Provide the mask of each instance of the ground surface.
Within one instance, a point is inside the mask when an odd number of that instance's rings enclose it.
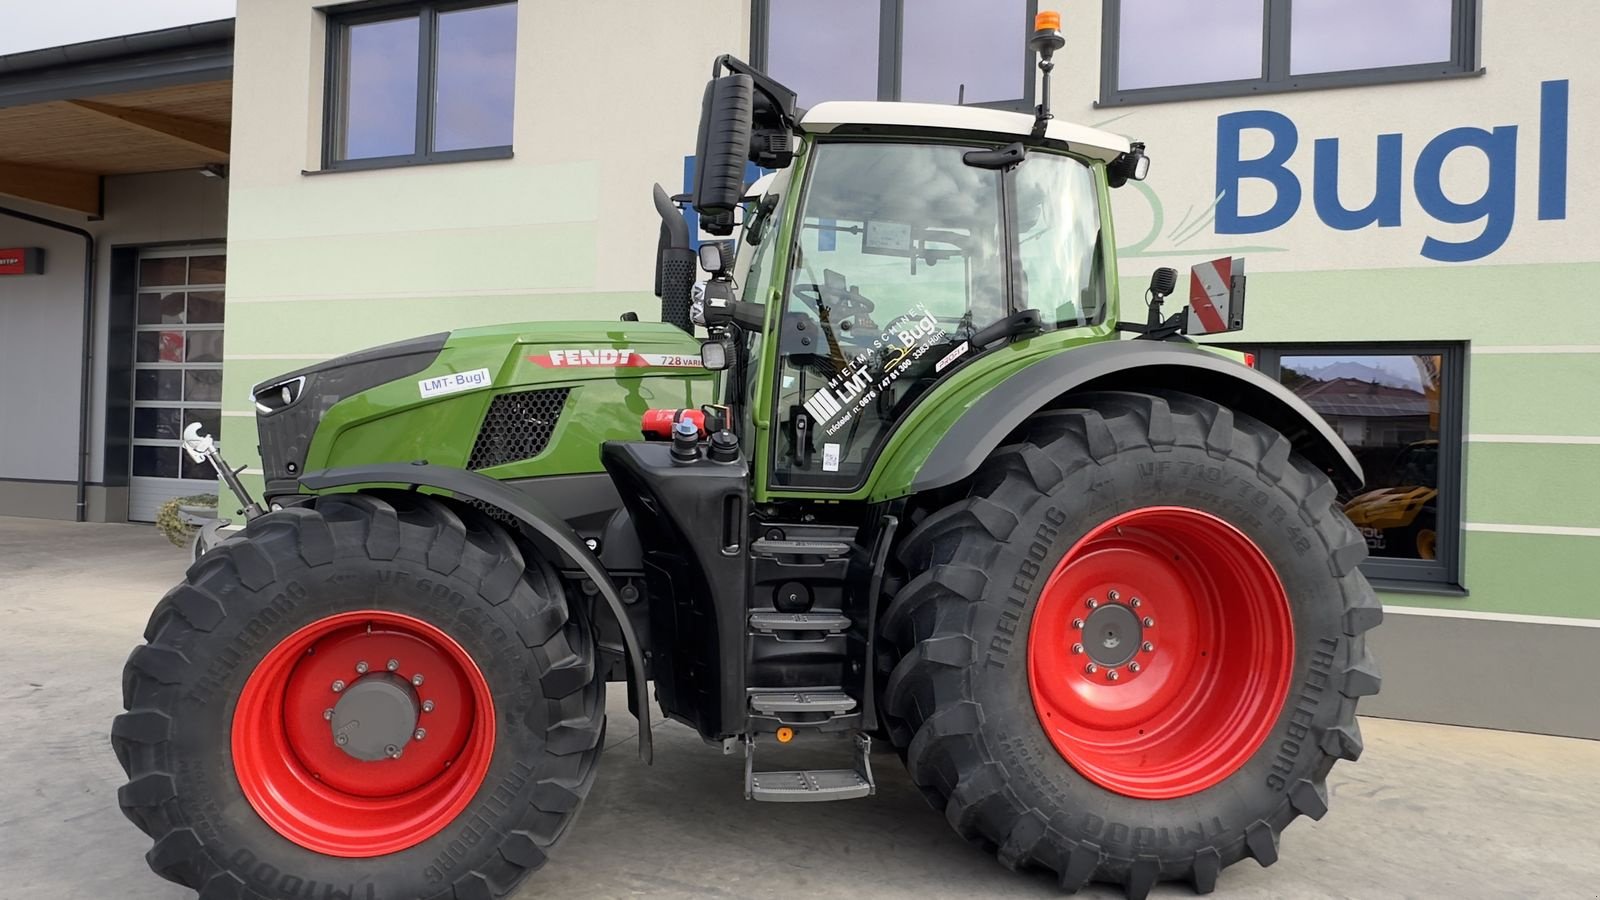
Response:
[[[6,728],[0,748],[0,898],[168,900],[192,895],[150,874],[142,858],[149,842],[118,811],[114,794],[124,778],[106,739],[110,720],[120,709],[119,672],[155,601],[182,573],[183,555],[146,527],[71,524],[0,518],[0,708]],[[1059,896],[1045,877],[1011,874],[955,836],[914,790],[893,755],[875,756],[881,792],[874,799],[833,804],[752,804],[741,799],[742,760],[722,756],[679,725],[656,723],[656,766],[635,761],[635,727],[621,691],[611,692],[611,726],[598,784],[571,837],[517,897],[1031,897]],[[1267,870],[1247,861],[1223,873],[1218,898],[1600,897],[1600,743],[1367,719],[1365,759],[1338,767],[1331,780],[1332,812],[1321,824],[1300,820],[1284,837],[1281,863]],[[1186,888],[1164,885],[1154,896],[1192,897]],[[1119,897],[1099,886],[1088,896]]]

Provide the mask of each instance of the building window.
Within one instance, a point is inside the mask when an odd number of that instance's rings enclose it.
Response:
[[[517,3],[483,3],[437,2],[329,14],[324,169],[369,168],[410,164],[510,157],[511,153],[514,97]]]
[[[1336,499],[1367,541],[1370,555],[1363,571],[1382,586],[1456,586],[1459,582],[1461,543],[1461,495],[1464,352],[1460,345],[1334,345],[1314,344],[1253,346],[1261,371],[1286,385],[1324,419],[1351,450],[1363,469],[1367,483],[1359,490],[1342,492]]]
[[[1031,55],[1025,46],[1037,0],[754,0],[752,62],[797,93],[800,105],[809,106],[828,100],[898,100],[1024,108],[1031,106],[1033,80]]]
[[[1168,0],[1103,0],[1101,103],[1111,105],[1418,80],[1476,73],[1478,0],[1209,0],[1205,3],[1173,3]]]

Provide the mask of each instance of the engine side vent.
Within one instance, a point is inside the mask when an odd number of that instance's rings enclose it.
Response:
[[[532,458],[543,451],[549,442],[571,388],[553,388],[501,394],[493,399],[478,434],[467,464],[467,469],[476,470]]]

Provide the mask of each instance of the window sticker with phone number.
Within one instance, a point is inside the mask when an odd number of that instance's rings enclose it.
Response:
[[[803,404],[816,423],[828,435],[834,435],[927,352],[932,347],[952,340],[939,326],[933,314],[922,304],[918,304],[885,326],[869,351],[863,352],[843,371],[835,375]],[[878,374],[873,374],[874,365],[882,359]]]

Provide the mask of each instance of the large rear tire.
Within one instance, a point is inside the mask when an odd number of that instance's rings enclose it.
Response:
[[[1136,900],[1162,880],[1187,880],[1200,893],[1212,891],[1221,869],[1249,855],[1265,866],[1277,860],[1279,833],[1299,814],[1319,818],[1327,811],[1326,775],[1337,759],[1356,759],[1363,748],[1354,715],[1357,697],[1377,692],[1379,680],[1362,635],[1381,620],[1381,607],[1358,568],[1366,544],[1335,503],[1334,486],[1272,429],[1218,405],[1179,393],[1106,393],[1080,396],[1067,408],[1040,413],[985,463],[966,498],[927,516],[907,536],[898,555],[906,577],[884,616],[887,723],[915,782],[962,836],[994,851],[1005,866],[1051,868],[1069,893],[1095,881],[1120,884]]]
[[[420,495],[395,492],[381,495],[336,495],[263,516],[203,556],[158,605],[124,672],[124,712],[113,723],[112,744],[130,780],[118,793],[123,812],[156,842],[146,857],[154,872],[212,898],[370,897],[489,898],[505,896],[545,860],[590,789],[603,741],[604,693],[587,624],[569,611],[561,585],[548,565],[525,552],[487,516]]]

